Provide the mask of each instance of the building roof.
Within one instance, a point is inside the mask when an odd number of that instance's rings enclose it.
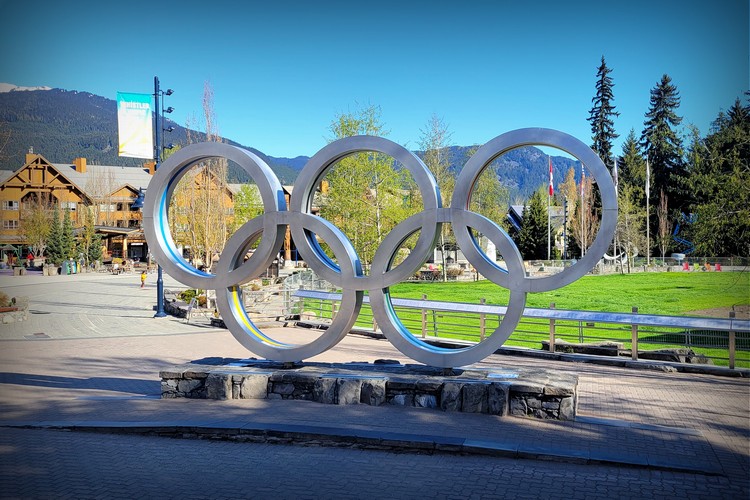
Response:
[[[97,183],[110,194],[126,186],[130,186],[136,191],[141,188],[146,189],[152,177],[146,169],[138,167],[107,166],[97,165],[87,165],[85,173],[77,172],[73,164],[61,164],[53,163],[52,165],[73,183],[77,185],[82,191],[90,195],[97,189]]]

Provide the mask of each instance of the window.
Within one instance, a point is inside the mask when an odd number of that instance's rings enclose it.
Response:
[[[2,209],[5,210],[19,210],[19,202],[17,201],[12,201],[4,200],[2,203]]]
[[[60,204],[60,208],[64,210],[76,211],[77,207],[77,203],[75,202],[61,202]]]
[[[19,221],[14,219],[15,220],[3,220],[3,229],[18,229],[19,225]]]
[[[116,210],[116,205],[114,204],[102,204],[99,206],[101,212],[115,212]]]

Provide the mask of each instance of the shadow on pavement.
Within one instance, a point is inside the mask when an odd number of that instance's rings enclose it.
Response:
[[[63,389],[79,389],[102,390],[147,395],[160,395],[160,382],[156,380],[130,379],[106,377],[75,378],[44,375],[0,372],[0,384],[7,384],[33,386]]]

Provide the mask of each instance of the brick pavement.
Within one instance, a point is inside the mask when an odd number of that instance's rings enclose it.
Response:
[[[731,485],[727,478],[641,469],[478,456],[407,454],[372,450],[179,439],[0,428],[0,498],[123,498],[203,499],[208,498],[257,498],[261,499],[352,498],[388,499],[397,498],[473,499],[486,498],[708,498],[741,498],[742,492]]]
[[[27,276],[0,289],[22,291],[31,296],[34,320],[21,327],[0,327],[0,426],[18,423],[95,426],[142,425],[202,425],[206,427],[317,430],[350,437],[364,433],[448,440],[459,438],[486,447],[497,454],[583,462],[652,465],[644,468],[568,463],[552,465],[534,460],[514,461],[495,456],[402,455],[414,459],[401,462],[400,455],[385,452],[345,450],[357,457],[367,457],[400,472],[381,479],[404,495],[392,494],[394,490],[360,490],[373,496],[416,496],[420,479],[408,476],[409,464],[425,460],[426,471],[442,463],[443,470],[485,468],[494,471],[491,478],[476,482],[485,488],[472,490],[467,480],[460,491],[504,497],[538,496],[547,491],[568,492],[570,497],[600,497],[603,489],[623,497],[684,496],[706,497],[712,495],[747,497],[749,493],[750,393],[748,380],[695,374],[654,372],[511,356],[491,356],[481,366],[499,368],[526,366],[573,372],[580,375],[578,423],[563,423],[449,413],[421,409],[324,406],[309,402],[235,401],[219,402],[158,400],[158,371],[163,367],[209,357],[246,357],[250,355],[227,332],[172,319],[152,319],[153,288],[141,295],[137,276],[80,276],[78,281],[67,276],[36,281]],[[84,462],[88,471],[99,467],[130,471],[124,476],[148,478],[147,472],[133,472],[151,447],[163,447],[178,456],[182,446],[195,449],[196,468],[200,459],[211,461],[215,444],[204,441],[189,442],[132,436],[109,436],[7,428],[0,429],[0,481],[12,476],[21,481],[3,496],[44,497],[46,489],[33,490],[40,473],[17,474],[15,467],[30,460],[34,467],[65,468],[66,460],[56,460],[60,449],[83,450],[89,441],[105,447],[134,442],[144,452],[121,463],[112,458],[91,464],[83,455],[71,460],[71,467]],[[312,360],[332,362],[367,361],[385,357],[407,361],[385,341],[350,335],[338,346]],[[257,453],[286,472],[299,469],[300,485],[310,485],[310,475],[322,476],[313,465],[285,468],[283,461],[275,462],[288,448],[243,442],[245,448],[226,446],[234,460]],[[354,485],[361,489],[365,474],[341,479],[340,489],[316,491],[315,496],[354,496]],[[357,461],[335,449],[315,449],[339,468]],[[63,443],[46,454],[33,452],[37,443],[51,442],[51,436]],[[233,494],[198,488],[195,497],[225,497]],[[25,340],[27,334],[42,327],[51,339]],[[451,497],[452,487],[436,472],[443,496]],[[535,490],[518,476],[557,488]],[[128,491],[154,492],[138,480]],[[293,480],[284,483],[290,496],[297,496]],[[76,497],[94,497],[102,491],[79,491]],[[63,480],[71,488],[88,480]],[[103,496],[117,496],[112,483]],[[294,452],[304,456],[309,448],[293,447]],[[104,324],[97,329],[88,325],[102,318]],[[688,474],[660,469],[694,470]],[[120,309],[107,307],[110,300]],[[473,477],[468,471],[457,477]],[[82,305],[75,296],[87,298]],[[436,489],[426,491],[440,497]]]

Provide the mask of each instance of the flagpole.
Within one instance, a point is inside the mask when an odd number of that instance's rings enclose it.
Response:
[[[549,172],[549,178],[548,201],[548,250],[547,261],[551,260],[551,199],[553,192],[552,167],[551,158],[548,154]]]
[[[580,206],[581,230],[580,229],[581,239],[581,257],[585,256],[586,250],[586,244],[584,220],[585,200],[585,175],[584,166],[581,162],[581,186],[580,191],[581,195]]]
[[[619,238],[619,232],[618,230],[615,231],[614,246],[615,266],[617,265],[617,261],[620,260],[620,266],[621,274],[624,274],[624,266],[622,265],[622,261],[618,252],[620,251]],[[618,171],[617,158],[615,153],[614,157],[613,178],[616,197],[619,203],[619,194],[618,185],[619,181],[618,176]],[[619,230],[619,220],[616,227]]]
[[[547,260],[551,260],[551,195],[548,195],[548,251]]]
[[[650,266],[650,209],[649,202],[650,180],[650,170],[648,161],[647,157],[646,164],[646,199],[647,219],[646,223],[647,235],[647,245],[646,250],[647,262],[647,266]]]

